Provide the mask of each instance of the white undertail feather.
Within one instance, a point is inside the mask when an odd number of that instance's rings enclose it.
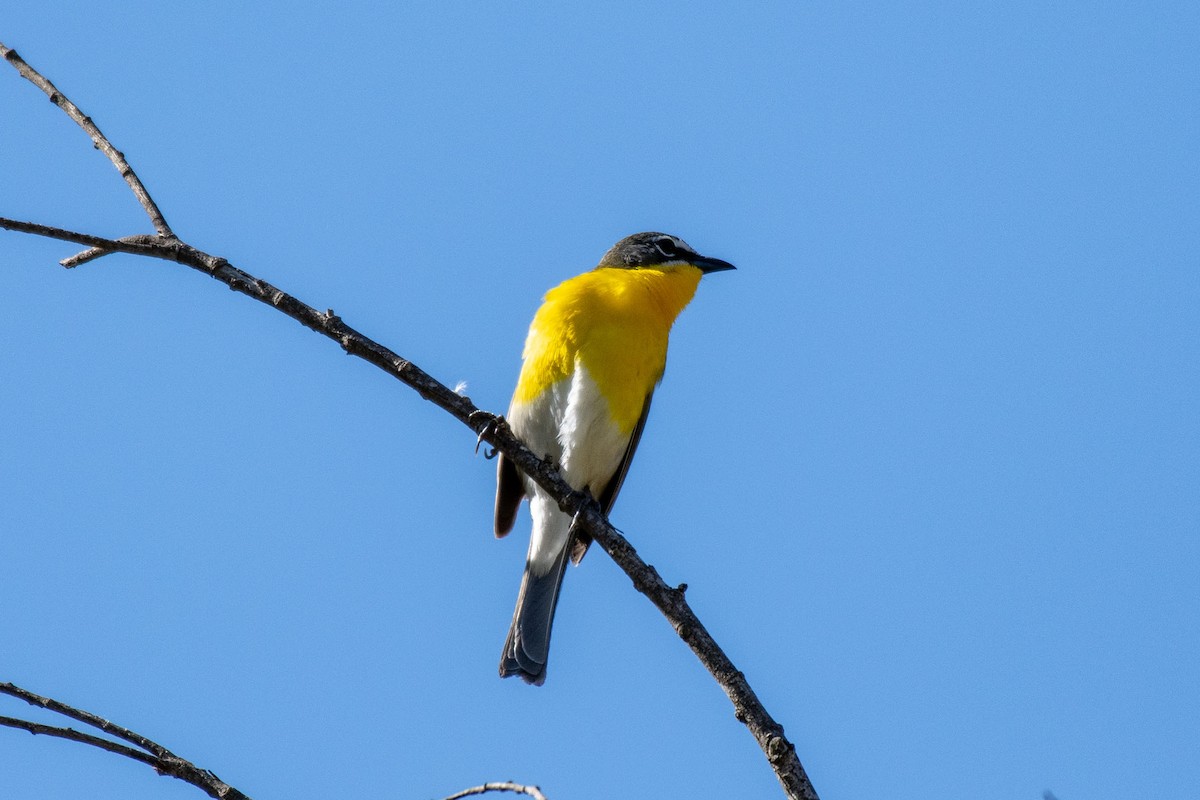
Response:
[[[534,574],[539,577],[548,573],[563,549],[567,547],[572,518],[560,510],[556,502],[539,487],[530,499],[530,511],[532,519],[532,529],[530,545],[527,558],[529,567]]]

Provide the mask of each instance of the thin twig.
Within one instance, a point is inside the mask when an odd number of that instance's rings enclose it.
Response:
[[[161,756],[169,752],[164,747],[149,739],[97,716],[89,712],[77,709],[54,699],[42,696],[16,686],[11,683],[0,683],[0,694],[6,694],[24,701],[30,704],[79,721],[131,743],[156,756]]]
[[[346,325],[332,310],[322,312],[227,262],[175,239],[135,237],[113,240],[36,224],[0,219],[0,227],[75,242],[94,249],[65,260],[64,264],[81,263],[111,250],[173,261],[205,273],[238,292],[272,306],[311,329],[339,343],[348,354],[358,356],[401,381],[472,429],[480,438],[510,457],[518,468],[545,489],[610,556],[627,573],[636,588],[656,605],[679,635],[711,673],[733,703],[736,718],[747,726],[766,756],[789,798],[818,800],[793,745],[784,734],[783,728],[770,716],[745,679],[714,640],[687,603],[683,587],[673,588],[639,557],[633,547],[607,520],[590,496],[574,491],[549,462],[543,461],[514,436],[502,417],[478,409],[468,398],[449,389],[408,360]],[[0,51],[14,64],[40,78],[26,63],[0,45]],[[71,115],[81,126],[86,117]],[[79,110],[60,96],[72,109]]]
[[[89,135],[95,147],[104,153],[122,176],[149,217],[158,233],[165,238],[175,238],[173,232],[147,190],[122,153],[113,146],[92,120],[64,95],[47,79],[35,70],[16,52],[0,42],[0,54],[24,77],[39,88]]]
[[[442,800],[460,800],[460,798],[492,792],[509,792],[528,795],[536,800],[548,800],[538,787],[518,784],[511,782],[491,782],[467,789],[446,797]]]
[[[160,245],[164,243],[160,238],[149,234],[136,234],[111,241],[103,247],[95,246],[67,258],[60,260],[60,265],[67,269],[71,269],[115,252],[130,252],[119,248],[127,246],[135,248],[140,245]]]
[[[119,252],[163,258],[163,247],[173,240],[163,240],[158,237],[145,234],[136,235],[117,240],[77,232],[46,225],[0,217],[0,228],[89,246],[89,250],[58,262],[63,266],[69,268],[75,266],[87,254],[87,262],[99,256],[115,252]]]
[[[46,735],[86,744],[154,766],[157,758],[147,753],[110,740],[77,731],[70,728],[63,728],[0,715],[0,725],[23,730],[35,735]]]
[[[153,767],[159,774],[180,779],[200,789],[210,796],[219,800],[251,800],[245,794],[223,782],[212,772],[198,767],[146,737],[90,713],[53,699],[36,694],[10,683],[0,683],[0,694],[6,694],[47,710],[76,720],[134,744],[136,748],[69,728],[58,727],[0,715],[0,726],[9,727],[77,742],[122,755]]]

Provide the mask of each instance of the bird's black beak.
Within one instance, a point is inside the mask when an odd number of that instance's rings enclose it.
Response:
[[[734,270],[735,266],[723,260],[701,256],[691,261],[692,264],[700,269],[705,274],[719,271]]]

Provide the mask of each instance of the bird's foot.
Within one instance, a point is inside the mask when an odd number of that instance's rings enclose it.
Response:
[[[497,429],[501,418],[494,416],[487,421],[480,431],[477,440],[474,450],[475,455],[479,453],[480,448],[486,437],[494,433]],[[498,450],[494,448],[488,448],[483,451],[485,459],[490,460],[496,457]]]
[[[581,517],[586,512],[589,507],[594,505],[598,507],[598,502],[596,501],[589,488],[585,487],[580,492],[586,499],[573,514],[570,530],[573,532],[582,522]]]

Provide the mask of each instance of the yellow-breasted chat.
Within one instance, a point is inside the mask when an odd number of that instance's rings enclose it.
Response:
[[[523,364],[507,417],[512,430],[534,453],[550,458],[573,489],[590,492],[607,515],[611,510],[642,434],[654,391],[664,372],[669,334],[676,317],[691,300],[703,274],[735,268],[726,261],[703,256],[678,237],[648,231],[624,238],[608,251],[595,269],[570,279],[550,290],[532,321],[524,347]],[[512,622],[500,663],[501,677],[518,675],[531,684],[544,683],[553,618],[568,558],[578,564],[591,541],[572,527],[572,518],[558,508],[557,503],[501,454],[498,460],[494,525],[497,538],[511,532],[521,500],[528,497],[533,525],[525,569]]]

